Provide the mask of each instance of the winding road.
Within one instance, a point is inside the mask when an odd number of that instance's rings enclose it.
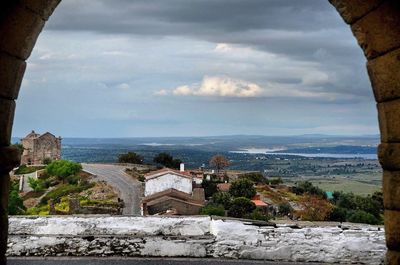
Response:
[[[125,205],[123,211],[124,215],[141,215],[140,206],[142,190],[142,183],[125,173],[125,166],[104,164],[90,164],[82,163],[83,170],[93,175],[95,175],[97,180],[102,180],[107,182],[119,192],[119,197],[123,200]]]

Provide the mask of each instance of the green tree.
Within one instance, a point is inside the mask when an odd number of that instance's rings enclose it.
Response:
[[[348,214],[346,209],[345,208],[337,207],[335,206],[332,210],[329,216],[329,220],[331,221],[344,222],[346,221],[347,215]]]
[[[203,179],[202,185],[201,183],[203,190],[204,188],[205,196],[206,198],[210,198],[212,196],[217,192],[218,192],[218,188],[216,183],[215,182],[211,180]]]
[[[318,187],[314,186],[311,182],[307,181],[303,181],[298,183],[294,186],[291,189],[292,192],[298,195],[301,194],[307,193],[311,195],[315,195],[326,199],[327,197],[327,196],[324,190],[323,190]]]
[[[225,216],[225,210],[223,206],[222,205],[214,204],[208,204],[202,208],[200,212],[200,214],[205,215],[212,215],[221,216]]]
[[[212,197],[212,201],[216,204],[222,205],[225,209],[229,209],[231,207],[232,201],[232,197],[228,192],[220,191],[215,193],[214,193]]]
[[[229,209],[228,214],[231,217],[242,218],[246,215],[251,213],[256,209],[256,205],[249,199],[245,197],[238,197],[233,200],[232,205]]]
[[[357,210],[350,216],[348,220],[349,222],[358,223],[364,223],[374,225],[380,224],[380,221],[373,215],[362,210]]]
[[[40,179],[36,179],[32,177],[29,177],[28,180],[28,185],[34,190],[32,191],[38,192],[42,191],[45,187],[45,185],[44,181]]]
[[[16,183],[12,183],[9,195],[8,208],[8,214],[13,215],[21,215],[25,213],[26,208],[23,204],[23,201],[19,194],[19,189],[17,181]]]
[[[118,162],[121,163],[126,163],[139,164],[143,164],[143,160],[144,158],[140,155],[134,152],[129,152],[125,154],[120,154],[118,157]]]
[[[250,199],[256,195],[256,190],[253,182],[247,179],[239,179],[233,182],[232,182],[229,192],[233,197],[245,197],[249,199]]]
[[[170,154],[163,152],[154,157],[153,162],[160,164],[166,167],[175,169],[179,169],[180,165],[183,162],[179,159],[174,159]]]
[[[82,170],[82,166],[78,163],[76,163],[71,161],[63,160],[57,160],[59,161],[54,161],[49,164],[46,168],[47,172],[49,175],[56,176],[64,181],[67,177],[75,175]]]

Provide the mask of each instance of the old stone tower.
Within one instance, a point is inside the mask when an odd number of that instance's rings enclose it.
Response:
[[[21,157],[21,164],[33,165],[44,164],[45,159],[57,160],[61,159],[61,137],[55,137],[52,133],[47,132],[41,135],[36,133],[33,131],[20,141],[24,149],[23,153]]]

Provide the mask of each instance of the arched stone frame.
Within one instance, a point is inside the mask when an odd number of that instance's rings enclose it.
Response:
[[[400,3],[396,0],[328,0],[336,8],[344,20],[351,28],[368,61],[367,66],[377,105],[381,138],[378,154],[383,170],[383,186],[385,213],[385,229],[388,251],[386,256],[387,264],[400,264]],[[11,132],[14,116],[15,104],[26,66],[26,62],[45,23],[61,0],[3,0],[0,4],[0,264],[5,264],[6,260],[4,254],[6,250],[8,221],[6,211],[8,202],[9,178],[8,172],[19,163],[19,154],[17,149],[10,147]]]

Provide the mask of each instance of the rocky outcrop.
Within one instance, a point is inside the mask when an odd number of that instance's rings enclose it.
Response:
[[[251,259],[285,261],[310,261],[326,263],[343,263],[382,264],[386,250],[383,227],[360,225],[345,225],[340,228],[336,226],[292,228],[286,225],[268,226],[258,226],[235,220],[217,220],[207,217],[122,217],[100,216],[69,216],[67,217],[14,217],[10,219],[10,234],[7,255],[12,256],[148,256],[189,257],[212,257],[242,259]]]

